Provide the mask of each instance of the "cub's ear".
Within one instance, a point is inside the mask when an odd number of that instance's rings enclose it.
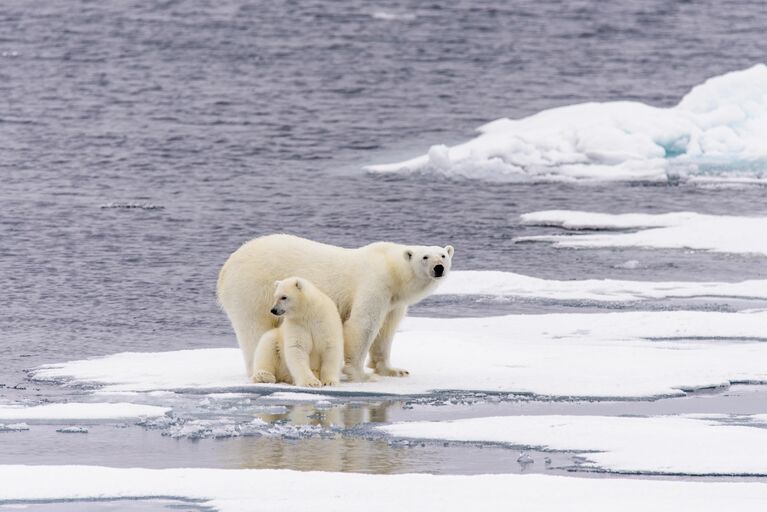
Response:
[[[404,256],[407,261],[411,260],[413,256],[413,251],[412,251],[408,249],[404,251]]]
[[[452,257],[454,253],[454,249],[452,245],[447,245],[445,248],[446,251],[450,257]]]
[[[278,281],[274,281],[274,284],[273,282],[275,289],[277,286],[278,288],[281,283],[281,281],[277,280]]]
[[[295,285],[298,290],[302,290],[304,286],[302,281],[300,279],[296,279],[295,284]]]

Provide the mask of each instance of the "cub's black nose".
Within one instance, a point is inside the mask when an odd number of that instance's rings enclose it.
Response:
[[[442,265],[436,265],[434,268],[434,273],[435,277],[440,277],[443,275],[444,271],[444,266]]]
[[[270,311],[272,315],[279,316],[279,311],[275,308],[273,308]]]

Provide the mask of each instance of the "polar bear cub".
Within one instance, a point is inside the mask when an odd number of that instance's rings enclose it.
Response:
[[[264,333],[257,345],[254,357],[253,381],[266,383],[281,382],[293,383],[298,386],[313,387],[338,384],[344,361],[343,349],[344,343],[342,322],[334,302],[311,282],[298,276],[275,282],[274,304],[271,309],[272,314],[282,319],[281,325]]]

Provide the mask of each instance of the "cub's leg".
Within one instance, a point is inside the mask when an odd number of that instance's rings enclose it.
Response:
[[[285,324],[287,325],[282,325],[284,338],[284,361],[293,379],[295,385],[305,387],[317,387],[321,386],[320,380],[316,377],[312,371],[310,361],[310,355],[312,347],[312,342],[310,333],[305,329]]]

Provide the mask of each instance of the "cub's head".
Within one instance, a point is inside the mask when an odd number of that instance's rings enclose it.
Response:
[[[303,304],[303,294],[307,284],[306,280],[296,277],[290,277],[279,281],[275,281],[274,303],[270,311],[273,315],[278,316],[289,314],[297,310]]]
[[[434,246],[410,246],[405,249],[404,254],[404,258],[410,265],[413,271],[417,277],[429,280],[439,281],[447,275],[451,267],[451,263],[454,252],[454,248],[449,245],[444,247]]]

